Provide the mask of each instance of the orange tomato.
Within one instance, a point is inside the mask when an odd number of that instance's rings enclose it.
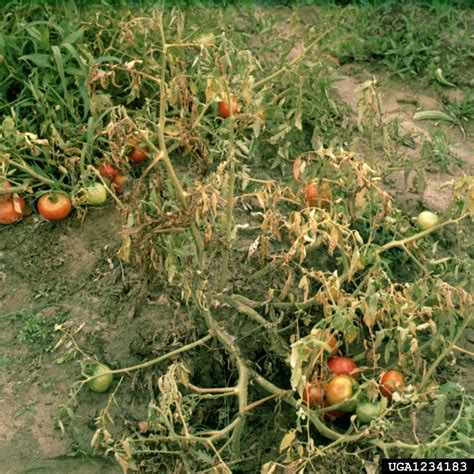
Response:
[[[118,175],[113,178],[112,183],[112,188],[115,193],[120,193],[125,183],[128,179],[128,177],[123,175]]]
[[[231,99],[230,106],[229,108],[229,104],[226,99],[222,101],[218,103],[218,109],[219,115],[223,118],[228,118],[228,117],[237,113],[238,109],[238,103],[232,100]]]
[[[42,195],[38,201],[37,207],[40,214],[47,219],[51,221],[60,220],[64,219],[70,213],[71,209],[71,201],[68,196],[61,193],[55,193],[51,192],[46,194]]]
[[[386,397],[390,400],[392,399],[392,393],[395,391],[402,391],[405,385],[404,375],[400,372],[396,370],[389,370],[382,375],[381,382],[380,390],[382,395]]]
[[[23,198],[19,196],[16,197],[10,198],[1,197],[3,198],[0,201],[0,224],[11,224],[16,222],[20,220],[23,216],[25,208],[25,202]]]
[[[304,190],[304,194],[306,202],[309,207],[326,207],[330,205],[332,198],[332,196],[329,184],[325,182],[320,184],[316,183],[312,183],[306,186]]]

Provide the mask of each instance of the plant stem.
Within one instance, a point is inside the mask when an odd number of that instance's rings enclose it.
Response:
[[[295,64],[303,58],[313,46],[322,40],[331,30],[327,30],[319,36],[309,43],[308,47],[304,47],[302,54],[291,61],[286,65],[281,68],[268,76],[253,84],[253,88],[260,87],[271,81],[275,79],[280,75],[291,68]]]
[[[465,218],[469,216],[469,213],[466,213],[455,219],[451,219],[443,222],[426,230],[422,231],[404,239],[392,241],[377,249],[375,252],[376,255],[379,255],[387,250],[394,248],[403,248],[406,244],[424,237],[431,233],[436,231],[445,226],[458,223]]]
[[[164,130],[165,126],[166,100],[165,82],[166,80],[166,60],[167,48],[162,21],[162,17],[160,13],[159,25],[162,44],[162,56],[161,73],[159,121],[157,126],[160,151],[156,148],[144,133],[141,133],[142,137],[150,148],[161,156],[168,175],[175,190],[179,203],[183,209],[188,210],[189,206],[186,193],[183,189],[172,164],[167,151]],[[204,251],[204,243],[195,223],[191,223],[190,227],[196,246],[199,265],[202,266],[203,255]]]
[[[216,337],[229,353],[236,363],[238,374],[238,382],[235,388],[239,407],[239,414],[232,423],[236,425],[233,431],[232,438],[233,451],[237,454],[240,450],[240,438],[244,427],[245,421],[243,414],[248,403],[248,395],[249,371],[241,355],[239,346],[235,342],[233,338],[223,329],[218,325],[207,306],[203,306],[198,299],[196,291],[193,294],[193,299],[205,321],[206,324],[211,334]]]
[[[474,318],[471,315],[470,317],[466,317],[463,323],[459,329],[454,337],[448,345],[441,353],[431,366],[424,376],[419,388],[420,392],[424,389],[428,382],[430,378],[438,366],[447,355],[452,351],[463,334],[466,328]]]
[[[115,374],[120,374],[127,373],[138,370],[150,367],[179,354],[190,350],[196,347],[204,344],[214,337],[210,333],[200,339],[179,348],[164,355],[140,364],[133,366],[119,369],[111,370],[106,373]],[[96,378],[105,375],[103,374],[97,374],[99,375],[90,376],[81,383],[86,383]]]
[[[228,187],[228,193],[226,205],[225,230],[225,245],[222,252],[222,256],[220,282],[220,289],[223,290],[227,285],[229,269],[230,253],[232,242],[233,215],[236,174],[235,169],[235,154],[234,131],[233,113],[228,117],[229,123],[230,135],[228,155],[228,159],[227,161],[229,182]],[[232,105],[230,92],[226,81],[226,99],[228,102],[229,109],[232,113]]]

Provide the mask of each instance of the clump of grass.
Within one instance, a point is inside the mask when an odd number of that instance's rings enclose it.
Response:
[[[346,29],[347,33],[339,43],[337,49],[337,54],[343,62],[358,61],[372,61],[385,66],[390,73],[403,79],[419,77],[434,81],[434,70],[441,68],[446,79],[456,84],[459,74],[464,67],[469,50],[469,17],[461,6],[455,7],[448,4],[417,4],[401,2],[390,2],[377,6],[369,4],[348,8],[343,15],[343,25]]]

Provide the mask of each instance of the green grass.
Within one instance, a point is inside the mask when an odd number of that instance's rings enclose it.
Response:
[[[336,55],[344,62],[367,61],[377,65],[383,65],[389,73],[403,79],[422,78],[429,83],[435,82],[434,71],[438,68],[442,69],[444,77],[455,84],[463,84],[466,79],[463,70],[468,66],[470,48],[469,41],[472,30],[473,9],[468,6],[455,6],[451,4],[438,2],[432,4],[407,2],[386,2],[382,4],[376,2],[358,6],[349,7],[342,15],[342,28],[337,28],[337,35],[341,34],[339,45],[336,49]]]

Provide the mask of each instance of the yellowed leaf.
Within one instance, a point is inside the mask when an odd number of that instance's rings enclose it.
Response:
[[[126,235],[127,236],[124,236],[122,240],[122,244],[120,248],[117,252],[118,257],[120,258],[127,263],[130,263],[131,241],[131,240],[130,236]]]
[[[292,444],[296,437],[296,433],[295,430],[290,431],[284,435],[281,441],[279,449],[280,451],[281,452],[289,448]]]

